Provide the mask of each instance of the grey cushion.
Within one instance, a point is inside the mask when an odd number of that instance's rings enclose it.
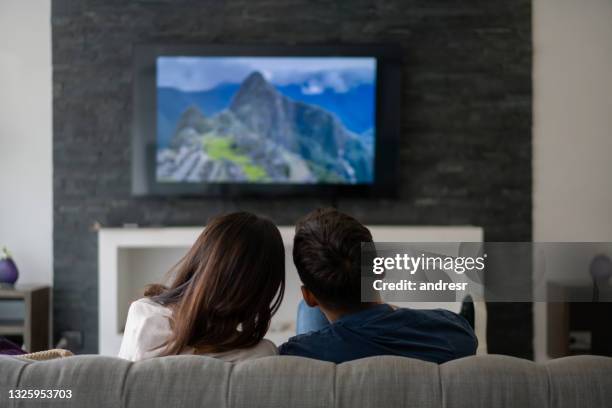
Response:
[[[234,365],[229,388],[229,407],[240,408],[269,408],[290,406],[294,408],[307,407],[333,407],[335,364],[326,362],[296,357],[269,357],[248,361]]]
[[[335,383],[336,395],[336,407],[342,408],[365,407],[441,407],[442,398],[438,365],[420,360],[387,356],[380,356],[344,363],[337,366]]]
[[[241,408],[246,407],[330,407],[347,408],[370,407],[374,408],[397,407],[514,407],[529,408],[612,407],[612,358],[585,356],[559,359],[540,365],[529,361],[503,356],[481,356],[464,358],[440,365],[399,357],[374,357],[336,365],[331,363],[296,357],[270,357],[233,364],[198,356],[182,356],[159,358],[133,363],[115,358],[96,356],[78,356],[43,362],[26,361],[16,357],[0,357],[0,407],[77,407],[81,408],[118,407],[132,408],[185,407]],[[17,400],[8,398],[8,389],[71,389],[74,397],[69,400]]]
[[[443,393],[444,406],[450,408],[479,408],[504,407],[543,408],[548,407],[548,388],[546,372],[544,368],[530,361],[506,356],[494,355],[463,358],[440,365],[440,374]]]
[[[16,407],[41,407],[50,408],[71,406],[89,408],[113,408],[121,406],[121,393],[127,372],[131,365],[130,362],[109,357],[93,356],[76,356],[68,358],[47,361],[31,362],[25,365],[18,379],[4,384],[0,382],[0,388],[4,390],[0,396],[0,407],[5,407],[4,403],[9,401],[7,389],[58,390],[72,390],[72,396],[70,400],[58,399],[42,399],[12,400]],[[0,373],[10,372],[11,368],[7,358],[1,358],[0,363]]]
[[[8,397],[8,390],[15,388],[15,384],[19,384],[19,380],[24,370],[29,364],[29,362],[18,358],[0,355],[0,407],[4,407],[3,403],[7,402],[4,398]]]
[[[223,407],[227,406],[228,387],[232,364],[208,357],[198,356],[171,356],[173,357],[155,358],[131,364],[122,392],[126,407],[183,407],[187,408],[206,407]]]
[[[612,407],[612,359],[593,356],[581,356],[579,357],[569,357],[550,361],[545,366],[550,386],[551,408],[584,407]]]

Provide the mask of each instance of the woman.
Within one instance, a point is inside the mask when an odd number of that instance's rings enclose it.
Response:
[[[284,257],[284,247],[280,233],[272,222],[248,213],[241,212],[218,217],[211,221],[184,258],[175,267],[172,286],[152,285],[145,292],[145,297],[133,303],[129,311],[119,357],[134,361],[152,357],[185,354],[197,354],[206,355],[229,361],[236,361],[277,354],[277,349],[273,343],[263,338],[269,327],[271,318],[278,309],[282,300],[285,286]]]

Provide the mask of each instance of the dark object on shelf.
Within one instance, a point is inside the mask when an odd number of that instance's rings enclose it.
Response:
[[[0,256],[0,287],[7,285],[10,286],[14,285],[17,280],[19,276],[18,269],[16,265],[6,247],[4,247]]]
[[[24,349],[28,352],[35,352],[49,349],[50,329],[50,287],[40,285],[18,285],[12,288],[0,288],[0,302],[3,306],[0,310],[4,311],[0,316],[0,336],[11,336],[11,340],[16,337],[22,339]]]

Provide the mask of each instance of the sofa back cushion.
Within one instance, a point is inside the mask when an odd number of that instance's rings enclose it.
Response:
[[[441,365],[400,357],[382,356],[363,359],[337,365],[331,363],[296,357],[274,356],[233,364],[203,356],[177,356],[152,359],[134,363],[116,358],[97,356],[77,356],[50,361],[35,362],[13,357],[0,357],[0,406],[112,408],[199,407],[231,408],[314,407],[358,408],[363,407],[419,407],[478,408],[503,407],[540,408],[597,407],[612,406],[612,358],[587,356],[564,358],[540,365],[530,361],[504,356],[475,356],[452,361]],[[48,389],[72,390],[72,399],[40,399],[21,401],[8,398],[10,389]]]

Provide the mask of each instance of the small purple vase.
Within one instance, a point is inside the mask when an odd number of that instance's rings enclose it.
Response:
[[[15,284],[19,276],[18,268],[12,259],[10,253],[4,247],[2,253],[0,256],[0,285],[7,285],[11,286]]]

